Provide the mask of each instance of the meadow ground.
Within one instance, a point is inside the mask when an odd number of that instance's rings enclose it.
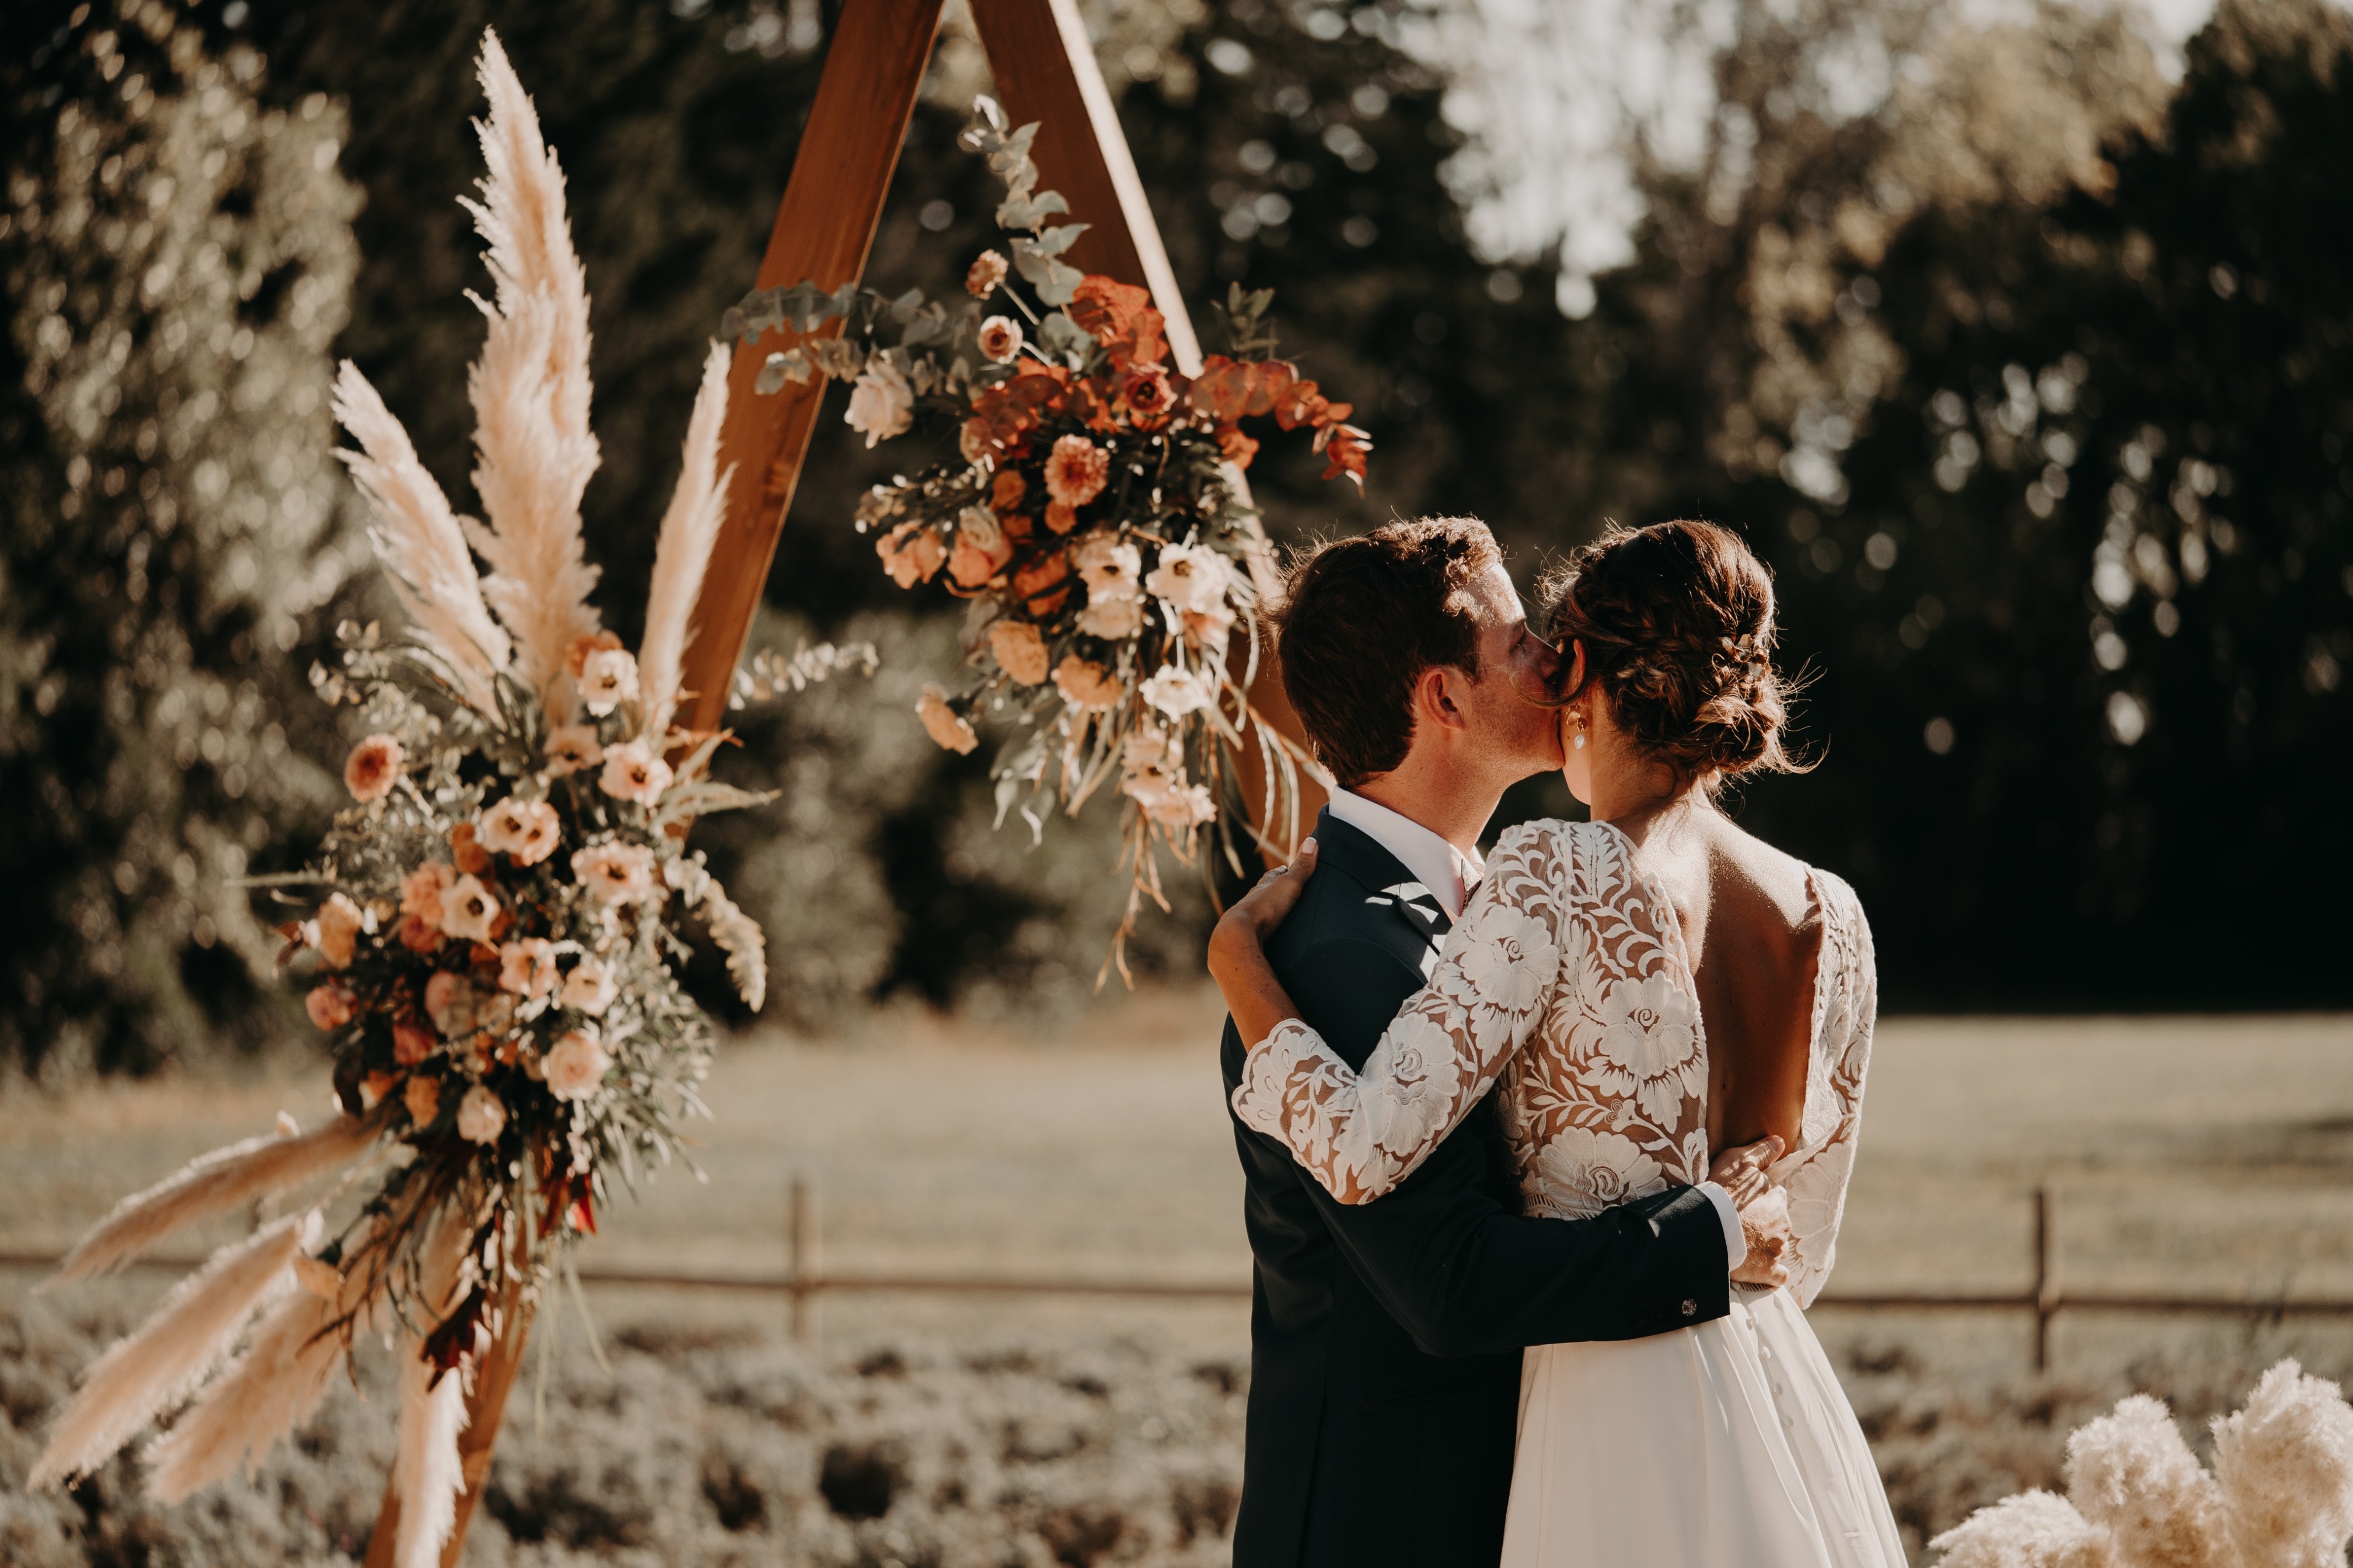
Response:
[[[825,1300],[813,1342],[790,1344],[781,1300],[730,1293],[596,1288],[596,1325],[617,1353],[609,1377],[584,1352],[576,1318],[565,1324],[545,1431],[514,1429],[470,1561],[628,1560],[659,1542],[662,1561],[987,1562],[1212,1561],[1231,1499],[1247,1303],[850,1294]],[[825,1267],[842,1272],[1245,1283],[1239,1177],[1217,1089],[1213,993],[1113,997],[1046,1041],[911,1016],[877,1020],[854,1039],[735,1045],[714,1070],[699,1183],[676,1169],[609,1213],[586,1263],[728,1275],[783,1270],[787,1185],[797,1173],[816,1194]],[[2353,1019],[1885,1020],[1833,1291],[2021,1289],[2029,1277],[2031,1192],[2052,1190],[2066,1289],[2353,1299]],[[1915,1542],[2018,1481],[2048,1480],[2067,1427],[2130,1387],[2171,1395],[2186,1417],[2229,1405],[2268,1361],[2294,1352],[2330,1376],[2353,1369],[2353,1321],[2063,1316],[2051,1375],[2032,1376],[2025,1316],[1819,1310],[1815,1322],[1849,1379]],[[0,1252],[57,1251],[116,1199],[209,1146],[265,1129],[281,1106],[308,1122],[326,1110],[317,1073],[283,1063],[239,1076],[10,1096],[0,1117]],[[0,1274],[0,1413],[12,1426],[0,1470],[11,1469],[90,1340],[153,1297],[166,1280],[142,1275],[25,1301],[30,1273]],[[365,1530],[366,1458],[388,1411],[344,1401],[309,1490],[279,1475],[275,1514],[306,1519],[266,1561],[335,1561]],[[128,1499],[68,1510],[56,1562],[100,1562],[104,1521],[206,1562],[202,1508],[150,1516]],[[639,1397],[651,1437],[628,1482],[583,1483],[594,1458],[569,1414]],[[618,1525],[567,1498],[644,1495]],[[255,1497],[231,1513],[250,1553]]]

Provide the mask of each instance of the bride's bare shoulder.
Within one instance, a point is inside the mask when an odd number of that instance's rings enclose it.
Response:
[[[1815,898],[1811,869],[1806,863],[1727,822],[1710,845],[1710,897],[1719,915],[1767,940],[1810,947],[1819,936],[1822,914]]]

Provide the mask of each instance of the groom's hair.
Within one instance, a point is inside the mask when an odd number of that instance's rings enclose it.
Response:
[[[1365,535],[1324,542],[1293,562],[1277,623],[1282,684],[1320,759],[1345,789],[1399,766],[1409,750],[1414,728],[1410,692],[1421,675],[1435,665],[1457,667],[1477,679],[1477,608],[1471,584],[1503,556],[1486,525],[1473,518],[1448,517],[1394,522]]]

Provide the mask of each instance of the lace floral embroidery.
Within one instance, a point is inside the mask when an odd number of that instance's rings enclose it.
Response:
[[[1705,1176],[1706,1050],[1697,998],[1669,904],[1634,866],[1627,839],[1605,825],[1540,822],[1506,833],[1478,893],[1444,945],[1431,975],[1355,1073],[1302,1021],[1289,1019],[1249,1056],[1233,1106],[1245,1124],[1286,1142],[1322,1184],[1345,1202],[1370,1202],[1406,1179],[1498,1079],[1504,1122],[1532,1212],[1575,1218]],[[1791,1289],[1809,1303],[1830,1271],[1852,1163],[1876,999],[1869,931],[1851,890],[1834,877],[1811,872],[1824,923],[1801,1143],[1775,1170],[1788,1189],[1798,1246]]]

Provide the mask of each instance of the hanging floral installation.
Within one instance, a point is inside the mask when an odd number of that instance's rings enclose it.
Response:
[[[996,216],[1011,256],[988,249],[971,264],[959,306],[848,286],[829,293],[808,282],[751,293],[725,316],[722,334],[752,345],[775,327],[807,334],[839,318],[843,332],[769,354],[755,387],[764,394],[827,378],[849,384],[847,421],[872,445],[907,433],[922,412],[956,427],[959,456],[868,492],[854,518],[901,588],[935,583],[971,603],[962,676],[926,688],[917,711],[934,741],[961,754],[976,750],[984,726],[1006,732],[993,766],[999,826],[1017,808],[1036,836],[1055,802],[1070,815],[1110,784],[1124,799],[1122,868],[1131,875],[1128,905],[1109,961],[1126,973],[1123,946],[1147,896],[1166,909],[1156,849],[1208,870],[1198,837],[1214,824],[1227,861],[1240,872],[1235,821],[1260,845],[1296,840],[1299,769],[1315,764],[1250,705],[1265,540],[1241,474],[1260,447],[1245,419],[1306,433],[1331,478],[1362,483],[1370,442],[1349,414],[1275,353],[1267,291],[1232,290],[1225,311],[1232,345],[1189,378],[1170,367],[1163,318],[1144,289],[1079,271],[1061,258],[1088,225],[1050,221],[1070,211],[1060,194],[1041,190],[1029,150],[1038,126],[1009,130],[997,105],[983,98],[962,137],[1007,186]],[[1249,740],[1263,758],[1264,833],[1229,804]]]
[[[579,500],[600,456],[590,425],[588,297],[569,230],[561,170],[495,34],[485,34],[480,68],[491,111],[477,126],[489,171],[472,211],[495,286],[484,348],[470,376],[483,521],[456,514],[373,386],[346,362],[333,410],[358,447],[340,453],[373,509],[375,547],[410,625],[406,639],[345,627],[342,669],[312,671],[320,697],[353,710],[366,732],[343,768],[350,795],[311,871],[270,880],[313,909],[286,928],[288,962],[308,973],[307,1012],[333,1049],[334,1121],[221,1149],[120,1205],[60,1266],[59,1282],[121,1266],[181,1226],[332,1183],[314,1205],[221,1250],[143,1326],[99,1358],[35,1464],[33,1485],[55,1484],[100,1466],[154,1418],[185,1407],[146,1451],[153,1493],[174,1502],[259,1458],[312,1410],[361,1332],[385,1335],[401,1356],[396,1563],[436,1563],[452,1524],[467,1386],[488,1344],[570,1268],[568,1251],[615,1193],[671,1161],[708,1067],[712,1032],[675,973],[696,933],[717,944],[744,1004],[759,1008],[766,984],[764,938],[677,833],[692,817],[767,799],[713,781],[707,765],[723,737],[673,729],[690,617],[722,514],[726,478],[717,468],[729,356],[714,344],[690,418],[681,475],[660,526],[643,635],[632,656],[587,601],[598,571],[584,560]],[[871,650],[824,648],[760,664],[754,695],[871,663]]]

